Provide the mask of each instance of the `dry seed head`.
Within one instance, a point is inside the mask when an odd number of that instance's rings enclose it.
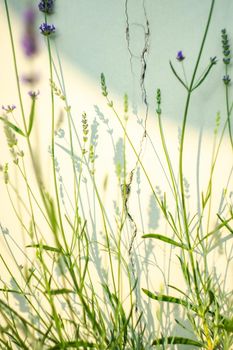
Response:
[[[128,113],[128,96],[126,93],[124,96],[124,112],[127,113]]]
[[[85,145],[88,139],[88,135],[89,131],[88,126],[87,116],[85,112],[83,112],[82,117],[82,124],[83,138],[84,146],[82,150],[82,153],[83,155],[87,153],[86,148],[85,150]]]
[[[89,158],[91,163],[94,163],[95,158],[94,147],[91,143],[89,153]]]
[[[82,115],[82,121],[83,137],[83,141],[86,143],[88,139],[88,137],[87,137],[89,132],[88,125],[87,116],[85,112]]]
[[[221,119],[220,112],[218,112],[216,116],[215,123],[214,135],[215,134],[217,134],[220,124]]]
[[[6,185],[7,183],[8,185],[9,180],[8,167],[8,163],[5,163],[3,170],[4,181]]]
[[[125,113],[124,118],[126,122],[128,119],[128,96],[126,93],[124,96],[124,115]]]
[[[61,100],[65,101],[66,98],[65,97],[60,89],[56,86],[55,82],[50,79],[50,85],[55,95],[57,95]]]

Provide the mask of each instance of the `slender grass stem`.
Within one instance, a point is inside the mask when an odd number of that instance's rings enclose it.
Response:
[[[166,159],[170,176],[172,183],[173,192],[176,204],[177,218],[178,216],[179,231],[181,235],[182,230],[181,225],[180,213],[179,204],[179,195],[177,187],[177,185],[174,174],[171,161],[170,158],[166,144],[165,138],[162,125],[161,117],[161,113],[158,113],[158,117],[159,125],[160,135],[162,142],[162,144]],[[180,239],[181,239],[181,237],[177,237]],[[176,233],[175,230],[174,233]]]
[[[227,84],[225,87],[226,106],[227,116],[227,120],[229,133],[230,141],[232,149],[233,149],[233,139],[232,134],[231,119],[230,120],[231,115],[231,111],[229,103],[229,87]]]
[[[8,26],[10,37],[12,51],[14,67],[16,80],[17,87],[20,104],[21,111],[23,122],[25,133],[27,130],[27,128],[25,115],[24,110],[22,97],[20,85],[19,78],[17,63],[15,49],[14,43],[12,30],[10,16],[8,6],[8,1],[6,0],[4,0],[7,18]]]
[[[195,293],[198,303],[201,308],[202,302],[200,297],[200,293],[198,284],[198,280],[194,258],[191,243],[189,232],[189,228],[187,214],[185,195],[184,187],[183,168],[183,155],[185,136],[189,107],[191,99],[192,89],[195,83],[196,74],[198,69],[204,47],[206,40],[209,27],[213,11],[215,0],[212,0],[207,22],[204,34],[199,52],[197,59],[192,76],[190,84],[187,95],[182,125],[180,146],[179,163],[179,177],[182,206],[184,225],[185,234],[187,242],[189,249],[189,256],[191,264],[194,282]],[[206,333],[207,341],[209,341],[209,334]],[[205,322],[204,318],[203,320],[204,324]]]

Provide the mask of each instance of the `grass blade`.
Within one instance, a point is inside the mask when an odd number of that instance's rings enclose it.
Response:
[[[141,237],[144,238],[152,238],[160,240],[164,242],[172,245],[175,246],[179,247],[186,250],[190,250],[189,249],[185,244],[174,241],[174,240],[163,235],[150,233],[148,234],[146,234]]]
[[[33,122],[34,122],[35,112],[35,106],[36,98],[32,98],[32,102],[31,107],[29,118],[29,124],[27,132],[28,137],[29,136],[32,130]]]
[[[49,245],[38,244],[34,244],[32,245],[28,245],[25,247],[30,248],[39,248],[43,250],[50,251],[58,253],[63,253],[61,249],[55,247],[47,246]]]
[[[189,303],[186,301],[176,297],[161,294],[157,294],[150,292],[150,291],[143,288],[142,289],[142,290],[146,295],[152,299],[159,301],[173,303],[181,305],[189,309],[196,311],[196,307],[190,303]]]
[[[204,344],[195,340],[187,338],[182,337],[178,337],[174,336],[175,337],[169,336],[171,337],[155,339],[152,344],[153,345],[161,345],[163,344],[165,339],[166,339],[167,344],[171,345],[169,344],[176,345],[174,344],[190,345],[200,347],[204,347]]]
[[[6,118],[0,117],[0,120],[4,121],[3,122],[17,133],[25,137],[26,136],[22,130],[14,124],[5,119]]]

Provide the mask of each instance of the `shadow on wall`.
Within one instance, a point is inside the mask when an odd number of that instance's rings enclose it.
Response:
[[[184,74],[176,58],[177,50],[183,50],[186,58],[184,64],[188,81],[190,80],[201,41],[209,8],[209,1],[201,2],[183,0],[179,1],[160,0],[156,1],[142,0],[107,1],[103,0],[97,2],[93,0],[83,1],[69,0],[69,6],[66,1],[59,0],[56,5],[56,12],[50,19],[56,26],[58,34],[58,42],[59,50],[76,66],[92,78],[95,84],[99,84],[100,73],[104,72],[108,83],[109,89],[121,96],[126,92],[133,103],[135,112],[148,101],[150,113],[154,113],[155,106],[154,97],[156,89],[161,87],[163,98],[163,113],[168,117],[180,122],[183,114],[183,107],[180,101],[186,96],[183,88],[174,77],[169,66],[169,59],[173,62],[180,75]],[[203,86],[194,96],[193,109],[189,117],[189,123],[194,126],[200,126],[200,122],[213,129],[214,125],[214,117],[224,101],[222,78],[224,71],[221,58],[221,43],[220,32],[222,28],[231,28],[231,13],[233,13],[233,3],[229,0],[224,0],[220,2],[216,2],[214,15],[206,45],[204,57],[200,65],[200,75],[208,64],[210,57],[218,56],[219,60],[217,65]],[[36,1],[21,0],[12,0],[11,3],[18,12],[22,12],[26,5]],[[208,95],[205,93],[208,84]]]

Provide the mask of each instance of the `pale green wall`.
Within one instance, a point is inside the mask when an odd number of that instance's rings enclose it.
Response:
[[[58,40],[58,46],[69,60],[98,82],[100,73],[104,72],[110,89],[123,96],[124,91],[128,93],[136,106],[140,105],[141,99],[140,83],[141,65],[140,59],[133,59],[134,79],[130,67],[130,57],[128,52],[125,32],[126,28],[125,1],[103,0],[57,0],[57,10],[55,15],[51,17],[51,21],[56,25],[59,35]],[[181,68],[175,58],[177,50],[182,49],[186,57],[185,66],[188,76],[190,76],[198,52],[210,5],[210,0],[145,0],[144,3],[150,28],[150,43],[145,82],[151,113],[154,109],[154,93],[159,86],[162,90],[163,98],[163,112],[169,117],[180,122],[183,109],[181,101],[184,95],[184,91],[174,78],[169,67],[169,59],[173,61],[178,70],[182,73]],[[195,95],[193,99],[193,107],[189,117],[189,123],[199,126],[203,122],[208,126],[213,127],[215,115],[219,109],[224,115],[224,87],[221,81],[224,69],[221,58],[221,41],[220,32],[222,28],[227,28],[230,38],[233,37],[233,2],[229,0],[217,0],[204,54],[200,67],[200,75],[202,70],[208,63],[211,56],[217,56],[219,60],[217,66],[213,70],[209,78]],[[140,57],[144,44],[143,30],[142,25],[146,25],[142,0],[128,0],[128,15],[130,27],[130,49]],[[21,11],[28,1],[10,0],[17,10]],[[32,1],[37,5],[38,1]]]

